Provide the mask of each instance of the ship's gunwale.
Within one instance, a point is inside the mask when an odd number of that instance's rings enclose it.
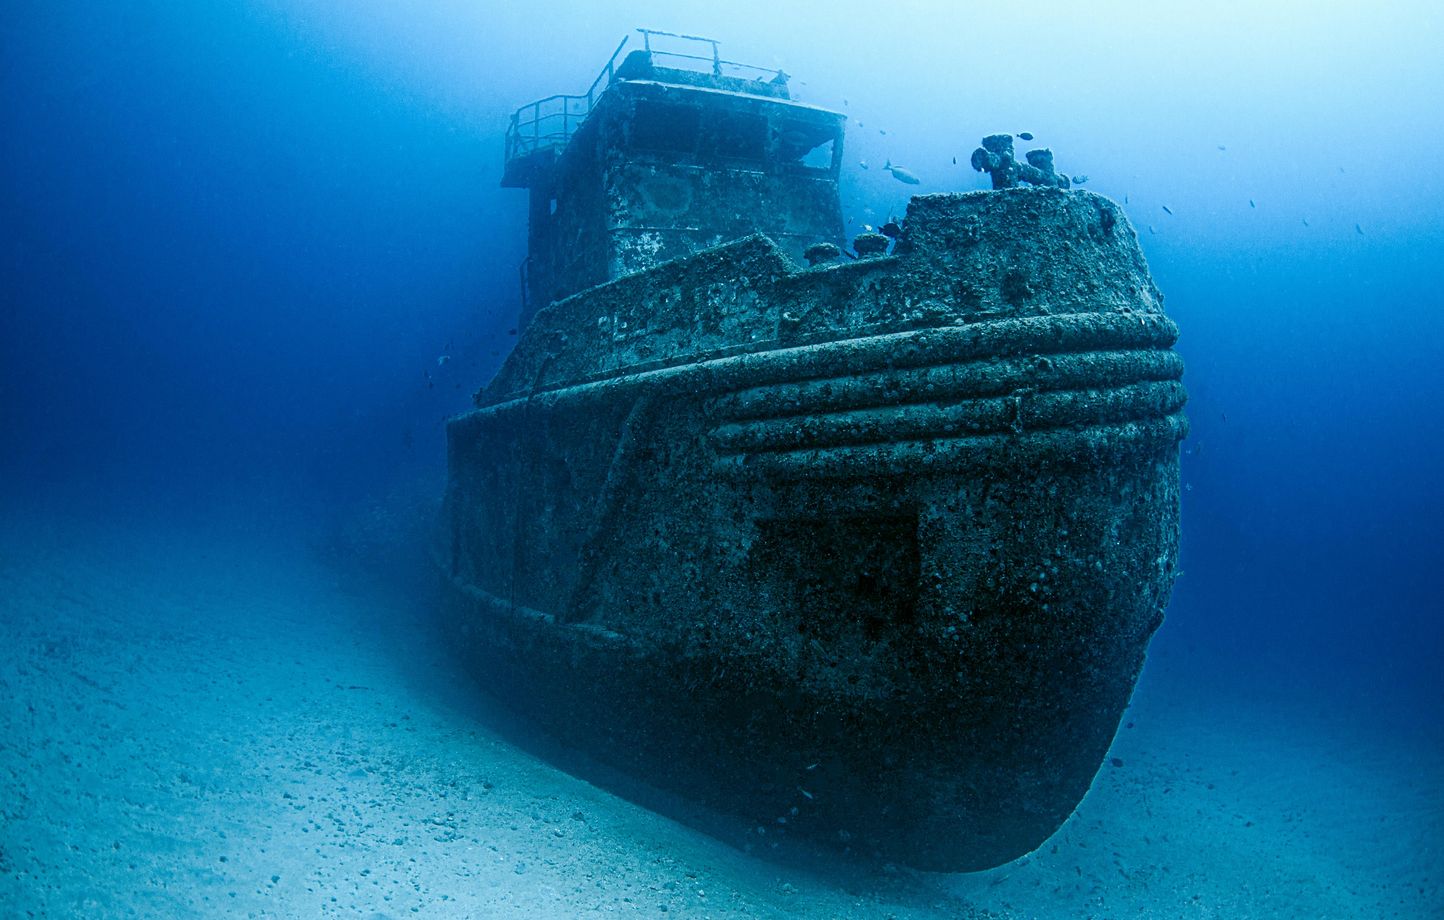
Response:
[[[800,359],[831,347],[842,360],[836,368],[843,373],[857,373],[880,368],[898,369],[947,364],[963,357],[984,360],[1035,354],[1043,357],[1067,353],[1075,346],[1095,352],[1134,348],[1167,350],[1179,336],[1177,326],[1164,315],[1148,313],[1103,313],[1081,309],[1072,312],[890,331],[847,330],[853,334],[823,333],[812,338],[747,343],[706,353],[629,365],[559,384],[510,393],[455,416],[452,423],[521,406],[535,407],[563,401],[616,398],[625,390],[655,386],[668,393],[684,391],[701,396],[788,379]]]

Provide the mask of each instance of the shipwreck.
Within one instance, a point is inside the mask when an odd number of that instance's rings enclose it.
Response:
[[[654,784],[766,829],[874,859],[947,871],[987,869],[1032,851],[1067,820],[1103,762],[1173,588],[1179,541],[1179,444],[1187,429],[1176,336],[1127,218],[1112,200],[1058,183],[912,198],[894,241],[869,237],[849,253],[838,195],[845,116],[790,99],[787,75],[724,61],[715,42],[643,31],[634,48],[623,42],[586,94],[549,97],[519,109],[509,127],[503,184],[529,191],[529,244],[520,337],[503,367],[447,429],[449,474],[439,555],[444,572],[446,620],[482,680],[556,736]],[[1006,163],[985,162],[999,185],[1009,186]]]

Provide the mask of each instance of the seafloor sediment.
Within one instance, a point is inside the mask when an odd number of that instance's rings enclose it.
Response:
[[[237,520],[195,524],[16,513],[0,529],[0,901],[7,916],[560,917],[611,916],[900,918],[1133,916],[1319,918],[1438,916],[1444,903],[1435,850],[1444,833],[1440,740],[1361,730],[1367,714],[1289,710],[1262,698],[1239,700],[1150,666],[1102,773],[1073,819],[1036,854],[984,874],[948,877],[781,859],[773,837],[753,835],[749,855],[565,773],[512,744],[501,711],[475,703],[475,689],[431,638],[430,610],[379,583],[354,584],[314,558],[295,534],[248,529]],[[1166,632],[1153,658],[1171,659]]]

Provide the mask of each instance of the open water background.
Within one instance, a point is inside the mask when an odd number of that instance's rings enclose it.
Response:
[[[444,469],[443,424],[495,370],[512,344],[525,235],[524,193],[498,188],[508,113],[531,98],[585,88],[621,36],[637,25],[716,36],[729,57],[787,69],[797,98],[848,112],[844,207],[852,230],[903,211],[908,194],[985,188],[965,162],[984,133],[1031,131],[1069,173],[1125,205],[1182,335],[1193,434],[1184,445],[1184,569],[1147,673],[1174,701],[1232,699],[1262,711],[1305,712],[1343,727],[1345,746],[1401,743],[1441,763],[1444,523],[1444,284],[1444,173],[1433,155],[1444,147],[1442,16],[1429,4],[1031,4],[965,11],[953,4],[495,4],[368,2],[45,3],[17,0],[0,11],[0,506],[10,533],[39,533],[60,518],[122,529],[128,520],[304,535],[301,543],[323,544],[359,513],[430,489]],[[907,188],[879,168],[889,159],[922,177]]]

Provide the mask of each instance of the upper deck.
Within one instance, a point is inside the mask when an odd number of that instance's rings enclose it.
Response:
[[[517,109],[508,128],[503,185],[529,190],[529,254],[523,265],[523,324],[544,304],[601,283],[754,233],[765,234],[796,260],[815,242],[843,242],[838,188],[845,117],[839,113],[791,100],[783,71],[723,60],[716,41],[640,29],[642,47],[628,50],[630,39],[624,39],[585,94],[550,96]],[[705,53],[659,49],[659,37]]]
[[[548,168],[595,109],[605,93],[619,82],[645,80],[679,86],[690,86],[789,101],[788,76],[784,71],[722,59],[717,40],[639,28],[641,48],[631,36],[624,37],[584,94],[554,94],[521,106],[512,114],[506,137],[505,167],[501,184],[505,187],[528,187]],[[663,41],[687,50],[671,50],[653,46]]]

